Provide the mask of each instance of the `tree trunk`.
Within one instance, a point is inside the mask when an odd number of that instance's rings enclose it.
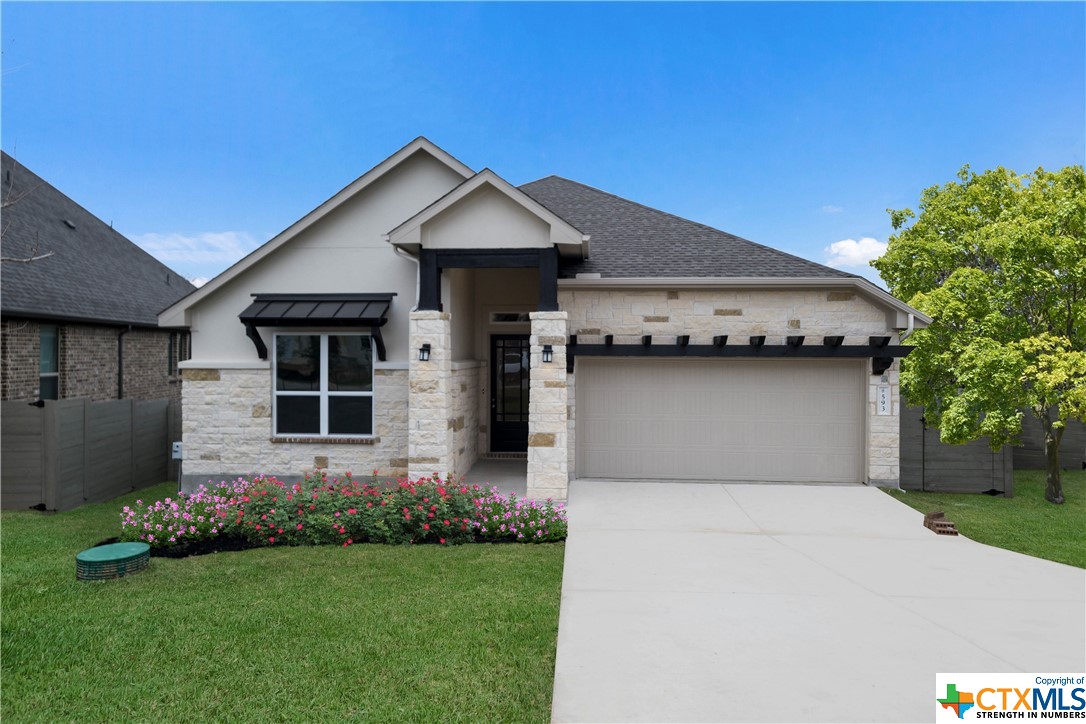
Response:
[[[1059,447],[1064,428],[1054,428],[1052,410],[1049,409],[1040,417],[1044,433],[1044,438],[1046,465],[1046,482],[1045,499],[1055,504],[1060,504],[1064,503],[1059,462]]]

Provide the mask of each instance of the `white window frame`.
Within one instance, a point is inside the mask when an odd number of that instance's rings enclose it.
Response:
[[[376,360],[373,336],[370,332],[298,330],[281,332],[273,334],[272,372],[271,379],[272,409],[272,433],[274,437],[307,438],[317,439],[333,437],[366,440],[375,438],[375,421],[376,409],[374,388],[376,381]],[[370,338],[371,364],[371,391],[332,391],[328,389],[329,336],[365,336]],[[320,389],[316,392],[310,391],[277,391],[278,336],[319,336]],[[329,400],[331,396],[374,398],[371,408],[371,433],[365,434],[329,433],[328,413],[329,409]],[[278,400],[279,396],[320,397],[320,433],[278,432]]]

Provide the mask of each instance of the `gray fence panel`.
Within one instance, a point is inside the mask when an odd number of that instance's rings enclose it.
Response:
[[[1032,415],[1027,413],[1024,417],[1021,438],[1021,445],[1014,450],[1014,466],[1019,469],[1043,469],[1047,468],[1044,450],[1043,433],[1040,422]],[[1069,420],[1059,448],[1060,468],[1067,470],[1081,469],[1086,458],[1086,425],[1076,420]]]
[[[1,413],[4,419],[0,449],[2,464],[0,483],[0,501],[5,509],[23,509],[43,504],[50,510],[68,510],[89,502],[101,502],[144,486],[163,482],[169,473],[169,428],[173,405],[166,400],[146,401],[123,400],[92,403],[81,399],[46,402],[44,408],[31,407],[24,402],[4,402]]]
[[[0,443],[0,478],[3,488],[0,492],[0,503],[4,509],[25,509],[44,503],[44,477],[43,473],[44,447],[43,427],[44,421],[44,411],[25,402],[0,402],[0,415],[3,421],[3,434]]]
[[[1013,494],[1013,459],[1011,449],[1007,446],[999,451],[991,451],[987,437],[957,446],[940,442],[938,430],[925,427],[922,421],[923,411],[920,407],[902,406],[900,437],[900,482],[902,488],[938,492],[982,492],[997,490],[1009,496]]]
[[[134,409],[133,436],[133,485],[137,487],[160,483],[168,478],[168,456],[165,451],[169,450],[170,442],[169,434],[171,411],[171,406],[167,400],[137,402]]]

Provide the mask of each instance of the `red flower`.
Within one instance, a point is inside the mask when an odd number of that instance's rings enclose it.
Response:
[[[303,529],[303,525],[302,523],[298,523],[296,527],[298,531]]]
[[[424,523],[423,525],[423,529],[425,530],[429,530],[429,524]]]
[[[367,508],[371,508],[373,507],[373,503],[371,502],[367,502]]]
[[[276,531],[280,534],[281,534],[285,531],[281,528],[280,528]]]
[[[446,539],[444,538],[440,538],[439,540],[440,544],[444,544],[446,543]]]
[[[348,515],[352,515],[356,514],[357,510],[354,508],[349,508],[347,511]]]
[[[442,487],[438,487],[437,490],[439,496],[444,497],[446,494],[446,489]]]
[[[450,525],[450,521],[446,519],[446,520],[443,521],[446,526]]]
[[[404,518],[406,520],[410,520],[411,516],[410,517],[410,513],[405,513]]]
[[[274,543],[275,542],[275,538],[273,537],[269,537],[268,540],[270,543]]]

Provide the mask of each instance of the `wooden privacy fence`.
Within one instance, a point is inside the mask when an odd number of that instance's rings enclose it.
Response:
[[[142,487],[163,482],[168,477],[171,407],[169,400],[140,401],[128,399],[93,403],[83,398],[45,402],[42,408],[21,401],[0,403],[0,415],[3,421],[0,442],[0,503],[4,509],[42,508],[47,510],[64,511],[89,503],[101,502]]]

